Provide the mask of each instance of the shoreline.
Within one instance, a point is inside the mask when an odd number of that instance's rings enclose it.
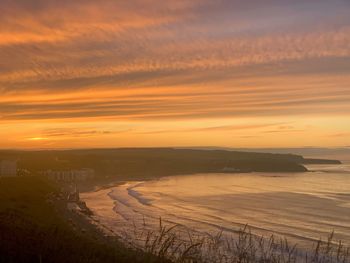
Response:
[[[147,179],[140,180],[140,178],[137,179],[139,180],[118,180],[113,183],[103,184],[98,186],[100,187],[95,188],[93,192],[97,192],[103,190],[109,190],[104,194],[107,195],[110,190],[114,188],[122,185],[126,183],[137,183],[151,181],[157,181],[167,177],[172,177],[174,176],[170,176],[166,175],[166,176],[158,178],[150,179],[145,180]],[[132,198],[137,200],[140,204],[140,202],[137,197],[130,195],[130,192],[124,192],[128,190],[126,189],[120,188],[120,194],[121,199],[122,203],[122,212],[125,209],[123,203],[124,200],[128,200],[125,198]],[[108,199],[110,199],[112,203],[110,207],[115,207],[115,202],[121,202],[118,200],[114,200],[114,198],[108,197]],[[314,177],[311,175],[318,171],[310,171],[306,173],[308,174],[304,174],[304,177],[307,178],[309,173],[310,177]],[[264,175],[267,173],[257,173],[258,175],[260,174]],[[112,210],[114,208],[111,208],[112,212],[117,214],[119,214]],[[241,175],[245,177],[246,174]],[[287,176],[285,180],[287,180],[288,176]],[[134,201],[132,201],[132,204],[134,204]],[[121,226],[124,226],[122,222]],[[119,192],[116,193],[118,196]],[[284,178],[282,174],[281,177],[283,177]],[[313,198],[313,195],[309,195],[312,196]],[[179,178],[181,178],[180,175]],[[142,201],[141,204],[143,204]],[[237,179],[232,179],[235,180]],[[102,216],[103,218],[103,213]]]
[[[113,215],[118,214],[114,208],[120,201],[116,200],[109,196],[109,193],[115,188],[128,183],[132,184],[151,181],[157,181],[164,178],[176,176],[177,177],[203,174],[201,173],[192,173],[190,174],[182,174],[158,176],[145,178],[141,176],[136,177],[129,180],[122,179],[105,182],[93,182],[89,184],[89,187],[85,187],[81,194],[96,193],[103,191],[101,194],[107,195]],[[129,240],[133,240],[127,235],[124,236],[123,231],[128,230],[132,231],[128,226],[123,224],[123,222],[116,218],[116,224],[109,228],[109,220],[104,221],[94,218],[95,214],[93,210],[94,215],[90,216],[84,215],[85,219],[97,229],[99,235],[105,236],[102,238],[113,239],[117,242],[121,242],[130,248],[135,248],[135,245],[129,243]],[[263,175],[270,174],[274,174],[276,173],[258,172],[243,173],[235,172],[233,173],[209,173],[212,174],[219,174],[223,176],[230,174],[246,176],[254,174]],[[317,239],[313,238],[309,238],[307,236],[295,236],[296,239],[302,237],[311,245],[317,244]],[[318,170],[308,169],[308,171],[304,172],[306,177],[319,171]],[[137,199],[128,192],[124,193],[120,196],[123,201],[128,193],[129,197]],[[280,173],[282,177],[289,174],[300,174],[298,173],[283,172],[285,173]],[[324,239],[326,239],[329,233],[327,232],[319,235]],[[311,246],[307,249],[303,246],[298,248],[307,251],[311,251]],[[142,229],[142,225],[138,225],[136,229]],[[294,244],[293,237],[291,240],[288,238],[289,241]],[[253,230],[254,235],[259,235],[259,230],[256,234]],[[173,224],[165,223],[165,225],[169,226]],[[103,213],[99,216],[103,218],[104,214]],[[312,168],[315,164],[310,164]],[[122,211],[124,211],[124,206],[122,206]],[[265,228],[261,230],[265,233]],[[127,191],[127,186],[126,189],[120,188]],[[271,233],[279,233],[273,231]],[[324,164],[320,164],[322,167]],[[140,219],[134,219],[137,221]],[[168,220],[162,220],[165,222]],[[155,222],[151,222],[152,225]],[[119,223],[119,229],[117,228]]]
[[[86,217],[90,224],[97,224],[97,226],[95,225],[101,235],[104,235],[106,239],[115,240],[116,242],[120,242],[129,248],[138,249],[142,249],[142,238],[141,240],[141,246],[137,243],[132,243],[137,240],[133,238],[132,233],[128,234],[129,235],[122,236],[107,227],[102,223],[98,220],[94,220],[93,217]],[[311,246],[307,248],[298,246],[297,248],[298,254],[303,254],[308,253],[310,256],[314,250]],[[119,184],[110,187],[106,186],[94,192],[104,191],[102,193],[108,196],[108,194],[112,191],[114,187],[117,187],[123,183],[119,181]],[[248,232],[250,236],[257,239],[260,235],[254,231],[250,232],[251,229],[248,225]],[[312,245],[317,245],[318,240],[314,239],[309,239],[305,237]],[[135,231],[140,232],[147,231],[147,228],[142,229],[142,228],[135,228]],[[234,239],[238,238],[240,231],[239,230],[233,234],[232,234]],[[172,224],[164,223],[164,228],[171,228]],[[327,244],[326,236],[324,236],[322,244]],[[178,233],[176,233],[178,229],[174,232],[177,237],[180,241],[181,238]],[[195,228],[187,230],[192,233],[196,232]],[[264,235],[264,239],[268,240],[269,236]],[[298,244],[292,240],[291,245]],[[284,236],[280,236],[281,240],[283,240]],[[115,203],[114,202],[113,198],[111,198],[111,202]],[[165,222],[168,220],[160,220]],[[110,232],[106,234],[106,230]],[[112,208],[112,212],[115,213],[115,212]],[[137,181],[136,183],[141,181]],[[125,232],[126,234],[129,232]],[[279,240],[278,238],[275,240]]]
[[[78,208],[70,209],[67,207],[68,203],[67,202],[61,203],[56,203],[56,207],[60,212],[64,220],[68,222],[76,231],[90,235],[96,240],[102,241],[103,243],[116,242],[120,242],[116,238],[111,235],[106,235],[101,229],[99,222],[93,218],[93,214],[89,215],[81,211]],[[87,207],[90,211],[92,210],[88,207]],[[99,191],[104,189],[99,189]]]

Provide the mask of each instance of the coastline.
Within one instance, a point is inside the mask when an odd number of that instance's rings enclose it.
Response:
[[[141,182],[143,183],[151,181],[158,181],[167,177],[173,177],[173,176],[166,175],[161,177],[147,178],[142,178],[141,176],[134,180],[116,180],[112,182],[100,183],[98,184],[94,183],[82,191],[82,195],[91,193],[104,195],[104,200],[108,199],[108,205],[112,216],[118,216],[118,214],[114,209],[116,205],[117,201],[110,196],[114,189],[128,183],[136,185]],[[129,248],[140,249],[130,242],[130,236],[124,235],[125,229],[119,230],[115,228],[110,228],[109,225],[93,216],[83,215],[88,224],[92,224],[96,231],[97,235],[101,235],[103,239],[110,240],[121,243]],[[319,172],[319,167],[330,167],[323,164],[316,166],[312,164],[305,174],[311,177]],[[318,236],[326,239],[328,234],[332,231],[330,227],[329,229],[323,229]],[[305,235],[305,241],[316,245],[318,239],[309,239],[307,235]],[[340,166],[331,166],[337,168],[333,170],[328,169],[322,173],[336,172],[340,171]],[[198,175],[198,173],[192,173],[194,174],[179,175],[174,177],[183,178],[185,176]],[[130,198],[136,199],[133,202],[137,201],[143,204],[137,197],[133,196],[128,193]],[[134,218],[129,216],[129,220],[142,220],[138,216]],[[242,173],[241,176],[252,176],[254,173]],[[253,234],[260,235],[259,228],[256,233],[253,226]],[[280,173],[283,179],[285,174],[288,179],[288,173]],[[294,243],[293,238],[287,238],[293,245]],[[173,223],[168,222],[166,223],[170,227]],[[226,173],[216,173],[225,176]],[[298,248],[301,249],[307,249],[303,246]],[[255,173],[262,175],[268,173]],[[266,232],[265,228],[260,231]],[[231,173],[237,175],[241,173]],[[128,190],[126,185],[124,190]],[[168,221],[164,217],[164,222]],[[318,168],[316,170],[312,169],[316,167]],[[271,176],[272,179],[277,176]],[[142,225],[138,225],[142,228]],[[285,236],[282,233],[281,236]],[[294,237],[298,239],[298,236]],[[87,204],[88,208],[89,204]]]
[[[137,184],[146,181],[146,180],[142,181],[138,181],[117,181],[113,183],[101,185],[97,188],[91,191],[85,191],[80,193],[80,199],[85,203],[87,207],[92,212],[91,216],[77,211],[79,213],[87,219],[90,223],[98,228],[103,235],[112,236],[119,236],[114,230],[102,223],[98,218],[93,218],[97,216],[95,212],[91,210],[91,206],[89,206],[89,203],[94,202],[98,202],[101,198],[103,203],[101,206],[108,207],[109,211],[109,214],[105,214],[105,216],[110,217],[117,217],[119,214],[115,212],[114,207],[116,206],[117,200],[113,199],[110,195],[112,194],[114,190],[123,185],[132,184]],[[99,204],[92,205],[96,208]],[[147,180],[147,181],[151,181],[152,180]]]
[[[131,214],[127,214],[127,217],[123,220],[134,220],[139,223],[142,222],[142,215],[144,212],[148,212],[149,208],[143,205],[148,205],[149,195],[145,195],[141,190],[142,195],[143,195],[140,201],[138,192],[135,197],[132,192],[130,192],[129,186],[119,187],[123,184],[127,184],[128,183],[136,185],[140,184],[140,180],[134,180],[126,181],[117,181],[112,184],[109,184],[101,186],[92,193],[95,193],[101,191],[105,191],[100,193],[104,195],[103,197],[104,199],[108,198],[109,208],[107,209],[111,210],[111,216],[114,216],[119,213],[124,216],[126,211],[128,213],[134,209],[137,209],[138,213],[133,216]],[[328,177],[327,173],[314,171],[305,172],[304,176],[300,176],[297,174],[292,173],[284,175],[282,172],[280,176],[269,176],[268,173],[247,173],[239,175],[237,178],[233,178],[234,181],[238,178],[246,178],[243,180],[251,180],[248,178],[256,178],[256,176],[260,177],[262,181],[271,180],[276,180],[286,182],[291,182],[295,179],[287,179],[290,178],[299,178],[303,177],[302,181],[305,180],[309,181],[310,179],[313,180],[323,175],[325,179]],[[323,200],[332,200],[327,197],[323,195],[313,194],[310,191],[310,195],[301,195],[299,189],[297,195],[291,196],[279,196],[282,198],[293,198],[288,200],[294,200],[296,197],[302,204],[304,201],[311,202],[317,202]],[[177,178],[177,180],[182,180],[183,178],[197,176],[203,176],[203,180],[204,179],[213,175],[207,174],[194,174],[196,175],[178,176],[165,176],[161,178],[155,178],[155,180],[142,180],[143,183],[153,181],[158,185],[163,181],[159,179],[168,177],[171,178]],[[322,231],[320,232],[320,236],[316,237],[316,239],[319,237],[325,237],[332,229],[327,227]],[[155,218],[161,216],[163,217],[161,212],[157,217],[158,209],[151,206],[152,211],[152,217]],[[106,195],[111,195],[111,189],[120,187],[114,194],[115,198]],[[118,207],[122,209],[117,213],[113,209],[118,201]],[[250,225],[250,221],[236,221],[243,225],[248,222]],[[264,199],[263,195],[257,200],[262,200]],[[288,183],[282,187],[290,185],[292,184]],[[147,221],[149,220],[147,215],[145,214]],[[219,227],[224,225],[217,224]],[[268,194],[266,197],[271,198]],[[151,197],[152,203],[153,201],[153,197]],[[312,205],[317,203],[309,203]],[[240,204],[237,209],[242,206]],[[181,215],[185,218],[185,214]],[[173,220],[171,221],[173,222],[179,223]],[[226,175],[222,175],[224,176],[229,179]],[[122,193],[122,196],[117,196]],[[143,198],[147,198],[144,201]],[[131,203],[131,207],[127,207],[130,205]],[[142,186],[140,187],[144,190]],[[345,198],[347,196],[342,196]],[[89,206],[89,202],[87,205]],[[315,235],[313,238],[315,239]],[[172,202],[168,203],[171,204]],[[278,231],[275,232],[278,233]]]
[[[125,232],[125,236],[118,235],[117,231],[109,231],[112,229],[105,228],[104,223],[99,221],[99,220],[92,222],[90,217],[90,223],[96,224],[100,235],[110,236],[113,240],[112,235],[117,242],[120,242],[130,248],[142,249],[142,239],[140,244],[133,244],[130,240],[136,241],[133,238],[133,230],[129,228],[129,232]],[[97,191],[91,192],[94,194],[98,193],[104,195],[104,199],[108,198],[111,205],[115,206],[115,200],[108,196],[112,193],[113,189],[121,185],[123,182],[118,182],[118,184],[111,187],[106,186],[101,188]],[[307,248],[299,244],[298,247],[298,253],[311,253],[313,248],[311,247]],[[162,218],[161,223],[165,227],[171,228],[172,224],[165,218]],[[249,233],[251,229],[252,237],[256,238],[260,236],[259,232],[256,232],[255,228],[249,228]],[[139,225],[136,224],[134,229],[140,232],[149,231],[149,228],[138,228]],[[307,234],[304,238],[307,239],[306,241],[316,245],[318,239],[308,239]],[[287,236],[288,242],[293,245],[298,244]],[[236,238],[241,233],[239,229],[237,232],[231,235]],[[180,229],[176,228],[175,234],[179,240],[181,239],[177,232]],[[322,234],[323,240],[325,240],[330,232],[327,232],[327,234]],[[151,222],[147,220],[147,227],[153,227]],[[110,210],[113,215],[117,214],[110,206]],[[126,186],[121,188],[124,190],[128,190],[128,185],[125,185]],[[141,181],[133,181],[134,185],[137,185]],[[267,235],[263,235],[268,239],[270,237]],[[192,231],[193,229],[189,228],[189,231],[193,232]],[[277,235],[275,240],[279,240]],[[137,238],[146,238],[140,236]],[[118,191],[113,194],[118,194]],[[158,222],[158,227],[159,229],[159,220]],[[132,183],[130,182],[124,182],[126,183]],[[155,230],[157,233],[157,228]],[[122,197],[125,198],[125,196]],[[132,198],[132,196],[129,197]]]

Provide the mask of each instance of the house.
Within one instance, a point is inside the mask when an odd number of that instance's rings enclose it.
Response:
[[[73,182],[86,181],[91,179],[94,178],[94,169],[84,168],[83,169],[71,170],[48,170],[42,173],[45,175],[50,179],[55,181],[64,182]]]
[[[17,176],[17,163],[16,161],[6,160],[0,160],[0,177],[13,177]]]

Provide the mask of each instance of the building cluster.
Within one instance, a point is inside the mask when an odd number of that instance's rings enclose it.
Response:
[[[0,177],[13,177],[17,176],[17,163],[16,161],[6,160],[0,160]]]
[[[48,170],[42,173],[45,175],[50,179],[55,181],[64,182],[73,182],[86,181],[91,179],[94,178],[94,174],[95,174],[93,169],[85,168],[81,169],[73,170]]]
[[[40,173],[48,178],[48,179],[59,182],[76,183],[86,181],[93,179],[95,175],[95,170],[88,168],[81,168],[83,169],[65,170],[47,170]],[[30,175],[29,171],[25,169],[17,169],[17,161],[11,160],[0,160],[0,177],[12,177]]]

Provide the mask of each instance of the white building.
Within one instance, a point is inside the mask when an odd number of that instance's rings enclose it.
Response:
[[[17,162],[15,161],[4,160],[0,160],[0,177],[13,177],[17,176]]]
[[[48,170],[44,172],[44,176],[45,175],[50,179],[55,181],[66,182],[76,182],[89,180],[93,178],[94,176],[94,169],[85,168],[84,169],[74,170]]]

